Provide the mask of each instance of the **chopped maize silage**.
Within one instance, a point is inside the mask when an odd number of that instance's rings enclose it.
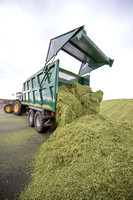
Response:
[[[63,126],[66,124],[71,122],[75,119],[82,116],[83,115],[89,114],[98,113],[100,109],[100,104],[102,100],[103,94],[103,92],[101,91],[93,92],[89,86],[78,84],[80,83],[73,83],[73,85],[71,86],[62,86],[58,88],[58,95],[56,109],[56,121],[58,125],[59,126]]]
[[[41,147],[37,155],[33,164],[34,168],[31,182],[25,191],[20,195],[20,200],[39,200],[43,199],[48,200],[89,200],[93,199],[100,200],[118,199],[129,200],[133,199],[133,140],[133,123],[118,123],[105,118],[104,116],[98,114],[99,108],[103,93],[101,91],[94,93],[92,92],[91,88],[82,86],[76,83],[71,87],[66,87],[64,86],[59,88],[56,119],[59,126],[46,142]]]
[[[69,92],[69,89],[65,86],[61,86],[63,87],[59,87],[58,91],[58,95],[56,107],[56,121],[58,125],[62,126],[68,123],[69,123],[78,117],[80,117],[82,114],[82,107],[80,102],[76,97],[76,96]]]
[[[133,130],[133,124],[112,122],[97,114],[92,114],[83,116],[64,126],[58,127],[48,140],[41,147],[39,152],[36,156],[34,163],[34,170],[32,176],[32,180],[28,187],[21,195],[20,200],[38,200],[42,199],[49,200],[89,200],[93,199],[100,200],[109,200],[120,199],[129,200],[133,199],[133,136],[132,138]]]

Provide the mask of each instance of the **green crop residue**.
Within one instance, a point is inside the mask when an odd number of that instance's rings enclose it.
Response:
[[[45,143],[41,147],[33,163],[34,169],[32,175],[32,179],[30,183],[25,189],[20,196],[19,200],[38,200],[42,199],[49,200],[89,200],[93,199],[97,200],[122,199],[129,200],[133,199],[133,141],[133,122],[121,122],[113,121],[101,114],[99,114],[99,108],[103,93],[99,91],[94,94],[90,88],[85,87],[89,92],[84,91],[81,86],[76,84],[72,87],[68,88],[65,87],[60,89],[58,96],[57,114],[57,121],[59,125],[55,131]],[[69,99],[66,98],[68,93]],[[74,111],[70,111],[73,107]],[[62,110],[59,112],[59,108]]]
[[[32,137],[35,133],[34,133],[35,131],[29,128],[28,129],[16,131],[7,133],[8,134],[1,134],[0,139],[0,144],[3,145],[7,146],[10,145],[15,146],[16,143],[16,145],[18,144],[22,144],[20,143],[26,140],[26,138]]]

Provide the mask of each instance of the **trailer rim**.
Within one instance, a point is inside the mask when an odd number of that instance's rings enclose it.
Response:
[[[35,111],[31,109],[30,109],[28,113],[28,119],[29,125],[30,127],[34,127],[34,121]]]
[[[41,112],[39,111],[38,110],[35,114],[34,121],[34,125],[35,129],[38,133],[42,133],[44,130],[44,120]]]
[[[40,127],[40,123],[41,125],[40,121],[40,117],[38,116],[37,115],[36,122],[37,127]]]

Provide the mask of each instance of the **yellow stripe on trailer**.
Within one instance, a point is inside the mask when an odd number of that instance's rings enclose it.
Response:
[[[32,106],[41,108],[53,110],[51,109],[53,108],[44,106],[34,104],[21,102],[21,104],[28,105],[28,106]]]

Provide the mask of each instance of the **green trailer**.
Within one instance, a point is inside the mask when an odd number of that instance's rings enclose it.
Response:
[[[108,65],[111,67],[113,63],[113,60],[107,57],[90,39],[87,35],[83,25],[80,27],[75,29],[69,32],[54,38],[50,40],[49,46],[44,68],[43,68],[38,72],[23,83],[23,85],[21,101],[16,101],[14,105],[14,114],[18,115],[21,114],[27,110],[28,112],[28,118],[29,124],[32,128],[34,125],[36,132],[43,132],[44,128],[52,126],[55,120],[56,110],[56,106],[58,91],[58,87],[62,85],[72,85],[74,81],[84,85],[90,85],[90,72],[104,65]],[[60,50],[61,50],[80,61],[81,64],[78,75],[72,72],[61,68],[58,60],[54,61],[54,59]]]

